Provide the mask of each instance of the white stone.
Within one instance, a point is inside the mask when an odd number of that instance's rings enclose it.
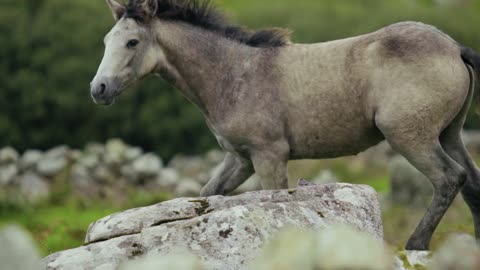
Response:
[[[17,165],[13,164],[9,164],[11,165],[1,165],[0,168],[0,186],[5,186],[11,184],[15,179],[18,173],[18,170]]]
[[[178,173],[175,169],[169,168],[165,168],[160,171],[160,173],[156,180],[158,186],[162,189],[173,191],[180,179],[180,177]]]
[[[117,166],[121,164],[125,159],[125,153],[128,148],[128,147],[122,140],[118,139],[112,139],[108,141],[107,141],[103,158],[104,158],[104,162],[108,165],[113,166]]]
[[[14,149],[10,147],[6,147],[0,150],[0,164],[10,164],[18,162],[19,156],[18,152]]]
[[[27,201],[31,203],[35,203],[39,202],[48,198],[50,193],[49,189],[50,189],[48,184],[46,180],[35,174],[31,173],[27,173],[24,175],[20,176],[18,180],[20,192]]]
[[[37,163],[42,159],[43,155],[42,151],[36,150],[27,150],[22,156],[19,161],[20,169],[23,171],[32,169],[36,168]]]
[[[163,164],[160,158],[154,154],[150,153],[144,155],[137,159],[132,163],[132,168],[135,174],[139,176],[140,178],[153,177],[157,176],[160,172],[163,166]]]
[[[175,189],[174,194],[178,197],[191,197],[198,196],[202,188],[202,185],[196,181],[192,179],[187,178],[181,180],[177,183],[177,187]]]

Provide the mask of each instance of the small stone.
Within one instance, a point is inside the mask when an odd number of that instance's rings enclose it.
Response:
[[[210,150],[205,156],[205,158],[206,162],[207,162],[213,166],[217,166],[219,164],[223,161],[225,157],[225,153],[222,151],[215,149],[214,150]]]
[[[18,173],[18,169],[16,165],[15,164],[12,164],[8,165],[1,165],[0,168],[0,186],[5,186],[10,184],[13,183],[14,180]]]
[[[65,158],[69,157],[70,151],[69,147],[65,146],[60,146],[53,148],[45,153],[45,155],[47,158],[56,159],[54,158],[62,159],[67,159]]]
[[[315,184],[305,179],[302,178],[298,180],[297,185],[299,187],[301,187],[314,186]]]
[[[37,150],[27,150],[20,159],[19,164],[21,170],[23,171],[30,170],[36,168],[37,163],[43,158],[43,154],[41,151]]]
[[[163,165],[161,159],[157,156],[151,153],[150,154],[146,154],[137,159],[132,163],[132,167],[133,171],[138,177],[143,178],[153,177],[157,176],[162,168]]]
[[[3,164],[10,164],[18,162],[19,156],[18,152],[14,149],[10,147],[6,147],[0,150],[0,165]]]
[[[198,196],[202,188],[201,184],[196,181],[192,179],[186,178],[188,179],[182,179],[178,184],[174,192],[177,197],[194,197]]]
[[[20,176],[18,181],[20,186],[20,192],[25,199],[30,203],[34,204],[42,201],[48,198],[50,194],[48,182],[44,179],[35,174],[31,173],[27,173],[27,174]]]
[[[125,159],[125,155],[124,157],[125,152],[128,148],[128,147],[122,140],[118,139],[112,139],[108,141],[105,147],[104,160],[107,165],[112,166],[117,166],[121,164]]]
[[[175,169],[169,168],[165,168],[160,171],[160,173],[156,180],[157,184],[160,188],[169,190],[173,191],[173,190],[179,182],[180,178],[180,177],[178,173]]]
[[[115,179],[115,177],[111,171],[106,166],[100,165],[95,168],[92,175],[96,181],[103,183],[112,183]]]
[[[88,143],[85,148],[85,151],[83,151],[87,154],[92,154],[98,156],[100,156],[104,154],[105,152],[105,146],[99,143]]]
[[[95,154],[86,152],[88,153],[83,154],[78,161],[78,164],[83,166],[88,169],[92,169],[99,165],[100,161],[99,156]]]
[[[67,166],[67,162],[65,158],[66,157],[58,156],[57,157],[45,155],[43,159],[42,159],[37,163],[36,170],[38,173],[46,177],[50,178],[55,176],[62,172],[66,167]]]
[[[128,148],[125,152],[125,157],[126,161],[132,161],[136,160],[136,159],[141,157],[143,153],[142,149],[138,147],[131,147],[133,148]]]

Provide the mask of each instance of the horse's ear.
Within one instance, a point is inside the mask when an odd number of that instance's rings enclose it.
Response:
[[[151,17],[152,18],[156,16],[158,9],[158,0],[143,0],[141,7],[147,16]]]
[[[126,10],[125,7],[114,0],[106,0],[106,1],[112,12],[115,20],[117,21],[121,19],[124,14]]]

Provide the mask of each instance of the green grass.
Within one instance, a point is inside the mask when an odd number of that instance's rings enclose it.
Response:
[[[37,243],[41,253],[45,256],[58,251],[82,246],[89,224],[103,217],[122,210],[154,204],[171,198],[166,194],[152,195],[142,191],[138,192],[133,192],[125,198],[128,203],[122,206],[113,206],[107,202],[86,202],[77,198],[66,199],[53,204],[49,201],[42,204],[36,207],[24,205],[17,205],[4,202],[0,204],[0,227],[7,224],[18,224],[25,228],[30,232]]]

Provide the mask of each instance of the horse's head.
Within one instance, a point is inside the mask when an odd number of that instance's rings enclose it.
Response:
[[[113,0],[106,0],[113,13],[116,23],[112,30],[106,35],[104,40],[105,46],[105,53],[96,75],[91,84],[91,95],[96,104],[109,105],[114,103],[116,97],[120,95],[125,88],[142,78],[152,73],[159,64],[159,60],[164,58],[162,52],[150,26],[157,11],[158,7],[158,0],[142,0],[132,1],[127,5],[123,5],[118,3]]]

